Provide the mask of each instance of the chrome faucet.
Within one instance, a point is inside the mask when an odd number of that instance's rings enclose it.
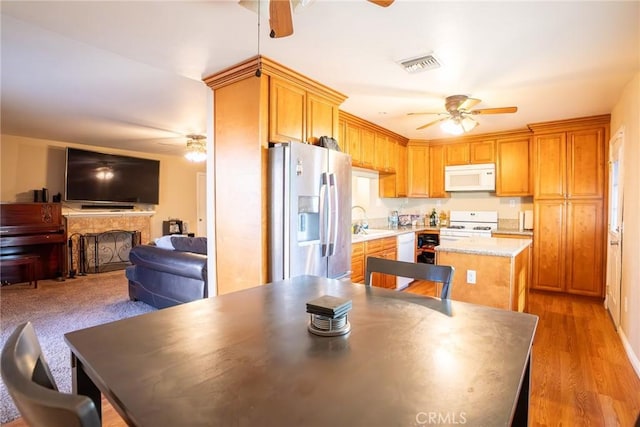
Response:
[[[353,226],[353,234],[365,234],[367,229],[368,229],[368,220],[366,211],[363,207],[358,205],[354,205],[353,207],[352,205],[352,211],[357,208],[358,209],[362,210],[364,218],[358,221],[358,223]]]

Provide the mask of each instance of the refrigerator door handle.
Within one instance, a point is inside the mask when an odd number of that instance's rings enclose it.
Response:
[[[321,175],[320,198],[319,203],[320,221],[319,227],[321,254],[322,257],[326,257],[328,252],[328,247],[327,243],[328,239],[327,236],[329,228],[328,228],[327,207],[328,199],[327,195],[328,189],[328,175],[325,171]]]
[[[330,225],[329,223],[330,231],[329,256],[333,256],[335,253],[338,237],[338,226],[340,222],[340,213],[338,198],[338,190],[335,173],[331,173],[329,176],[329,186],[331,199],[330,208]]]

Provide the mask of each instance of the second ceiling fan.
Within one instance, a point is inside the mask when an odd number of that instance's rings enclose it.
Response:
[[[514,113],[518,111],[516,106],[507,107],[476,109],[471,109],[476,105],[482,101],[476,98],[471,98],[465,95],[452,95],[445,98],[445,106],[446,112],[424,112],[408,113],[408,115],[444,115],[444,116],[418,127],[417,130],[423,129],[438,123],[442,123],[443,128],[446,132],[454,134],[461,134],[469,131],[479,124],[471,117],[476,115]]]
[[[297,0],[269,0],[269,9],[270,37],[273,38],[279,38],[286,37],[293,34],[292,2]],[[382,7],[386,7],[392,4],[395,0],[366,0],[368,1]],[[299,3],[303,3],[301,0]]]

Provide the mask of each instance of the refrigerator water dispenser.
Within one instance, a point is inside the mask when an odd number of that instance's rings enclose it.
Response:
[[[306,242],[319,241],[320,238],[319,234],[320,228],[319,197],[315,196],[299,196],[298,201],[298,217],[297,238],[298,242]]]

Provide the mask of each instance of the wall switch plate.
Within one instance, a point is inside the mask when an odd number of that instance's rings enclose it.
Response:
[[[511,199],[510,198],[509,203],[510,208],[515,208],[516,204],[516,200],[515,199]]]
[[[470,284],[476,284],[476,271],[474,270],[467,270],[467,283]]]

